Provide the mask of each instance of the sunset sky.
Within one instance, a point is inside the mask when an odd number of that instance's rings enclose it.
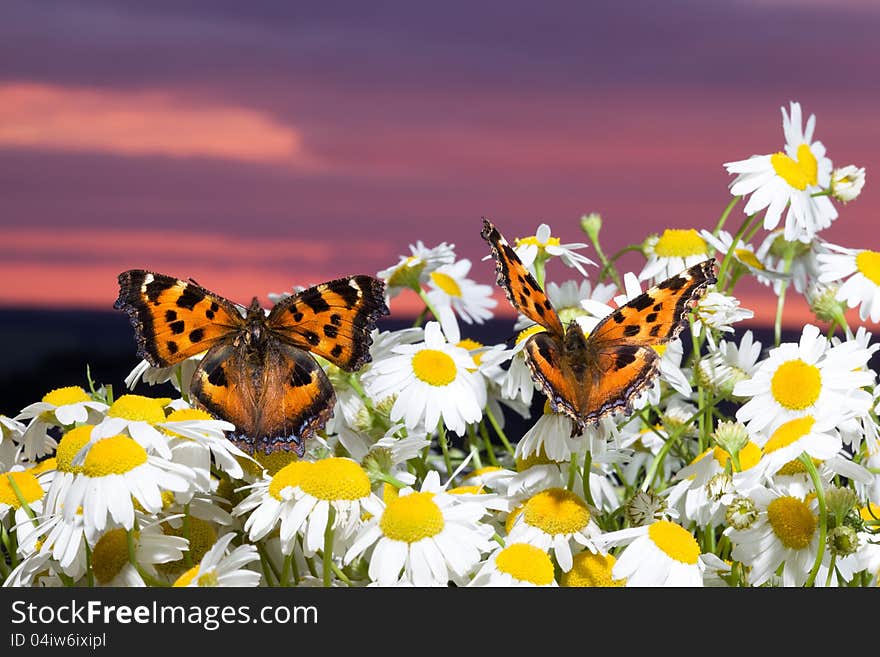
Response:
[[[373,273],[396,262],[414,241],[455,243],[458,255],[474,261],[473,277],[492,283],[487,247],[479,237],[481,216],[490,216],[508,237],[529,234],[545,221],[564,242],[586,241],[577,220],[586,211],[602,212],[606,252],[667,228],[711,228],[729,198],[729,178],[721,163],[779,150],[783,144],[780,107],[795,99],[818,118],[816,134],[837,166],[854,163],[869,170],[865,191],[823,236],[839,244],[877,249],[880,196],[871,183],[880,161],[880,4],[874,0],[790,0],[574,2],[239,2],[14,0],[5,2],[0,37],[0,306],[110,309],[116,294],[116,274],[128,268],[146,268],[188,278],[238,302],[352,273]],[[771,299],[758,288],[743,304],[757,309],[760,321],[772,321]],[[793,305],[788,322],[802,318]]]

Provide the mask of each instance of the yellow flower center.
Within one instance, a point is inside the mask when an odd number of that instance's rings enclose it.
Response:
[[[859,271],[874,284],[880,286],[880,252],[866,250],[858,253],[856,257],[856,264]]]
[[[31,469],[31,471],[34,475],[38,475],[48,471],[57,470],[57,457],[51,457],[40,462]]]
[[[684,257],[708,254],[708,247],[706,242],[695,229],[666,229],[659,238],[654,247],[655,254],[659,257]]]
[[[523,330],[518,334],[515,340],[515,344],[519,344],[535,334],[546,331],[545,327],[538,325],[534,325]]]
[[[590,513],[585,502],[572,492],[562,488],[552,488],[540,492],[530,498],[525,506],[523,518],[526,523],[540,529],[549,535],[564,534],[571,534],[586,528],[590,520]]]
[[[540,586],[549,585],[553,580],[554,568],[549,556],[546,552],[534,546],[523,543],[515,543],[506,547],[497,554],[495,561],[496,566],[499,571],[507,574],[520,581],[527,582]]]
[[[176,528],[166,522],[161,525],[163,533],[167,536],[171,536],[187,538],[189,542],[189,553],[191,561],[198,564],[211,547],[216,543],[217,537],[216,529],[210,522],[194,516],[189,516],[185,526],[183,522]],[[167,575],[172,575],[179,572],[185,568],[185,562],[183,558],[178,560],[156,565],[157,570]]]
[[[118,417],[132,421],[144,421],[151,424],[157,424],[166,420],[164,407],[170,400],[166,398],[161,399],[129,394],[122,396],[113,403],[107,413],[107,416]]]
[[[198,572],[200,566],[196,565],[191,568],[180,575],[175,581],[172,585],[172,587],[187,587],[192,581]]]
[[[772,165],[777,174],[787,182],[791,187],[803,191],[809,186],[818,184],[818,163],[808,144],[801,144],[797,150],[797,161],[782,152],[778,152],[772,155],[770,159]]]
[[[741,471],[747,470],[754,466],[759,462],[762,455],[762,450],[756,443],[749,441],[740,451],[738,455]],[[720,447],[716,446],[713,451],[714,457],[721,467],[725,468],[730,457],[729,453]]]
[[[462,348],[470,352],[484,346],[482,343],[468,338],[458,341],[457,346]],[[480,366],[483,355],[483,352],[479,352],[472,355],[475,365]]]
[[[433,500],[434,494],[430,492],[417,492],[406,496],[396,498],[389,501],[382,515],[379,524],[384,535],[393,540],[411,543],[437,535],[443,530],[445,523],[441,510]]]
[[[822,381],[820,369],[799,359],[793,359],[785,362],[778,367],[771,380],[771,391],[774,398],[781,406],[791,410],[802,410],[813,405],[818,398],[822,387]]]
[[[44,492],[38,481],[36,476],[29,470],[22,471],[8,472],[0,475],[0,503],[5,504],[17,509],[21,506],[21,502],[13,487],[13,483],[24,500],[28,505],[42,498]]]
[[[560,585],[564,587],[624,587],[626,580],[616,580],[612,578],[612,570],[616,560],[612,554],[605,555],[584,551],[574,556],[572,569],[561,574]]]
[[[790,476],[802,474],[806,474],[806,466],[797,458],[788,462],[775,472],[776,475]],[[822,461],[814,458],[812,460],[815,466],[821,465]]]
[[[516,520],[522,513],[525,507],[525,504],[520,504],[510,511],[505,521],[505,530],[508,535],[510,533]]]
[[[536,465],[547,465],[557,463],[546,456],[542,446],[539,451],[531,454],[525,458],[516,458],[515,463],[517,472],[522,472]]]
[[[313,466],[313,463],[308,461],[293,461],[281,469],[273,476],[268,489],[269,494],[274,498],[280,501],[285,501],[281,494],[284,489],[288,487],[296,487],[300,485],[306,474],[307,469]]]
[[[95,578],[100,584],[106,584],[112,581],[121,571],[129,561],[128,542],[125,528],[118,528],[105,532],[95,545],[92,551],[92,565]]]
[[[665,520],[659,520],[650,525],[648,531],[649,536],[656,546],[672,559],[687,564],[696,564],[700,553],[699,545],[691,534],[678,524]]]
[[[809,544],[817,528],[817,519],[805,502],[792,496],[783,496],[772,501],[767,508],[768,520],[774,532],[785,547],[798,550],[806,548]]]
[[[121,435],[117,435],[100,440],[90,448],[83,465],[83,472],[86,476],[95,478],[115,474],[124,474],[147,462],[147,454],[143,447],[129,437]]]
[[[210,420],[214,419],[211,415],[201,409],[189,408],[183,408],[172,411],[163,421],[172,422],[199,420]],[[189,439],[171,430],[165,429],[164,432],[169,435],[187,440]]]
[[[447,354],[442,351],[433,349],[422,349],[413,356],[412,361],[413,371],[418,378],[432,386],[441,387],[448,385],[456,378],[457,370],[454,360]]]
[[[422,259],[415,256],[409,256],[395,268],[388,280],[389,287],[417,287],[419,278],[426,264]]]
[[[460,287],[454,278],[444,273],[435,271],[430,274],[431,279],[438,288],[450,296],[456,297],[460,297],[463,295]]]
[[[868,506],[860,508],[859,514],[862,520],[868,523],[873,523],[876,527],[876,523],[880,523],[880,505],[874,504],[873,502],[869,502]]]
[[[805,417],[792,420],[781,425],[775,430],[765,445],[764,449],[765,453],[770,453],[787,446],[795,442],[810,432],[815,422],[814,418],[810,416]]]
[[[468,474],[464,478],[466,479],[474,477],[478,477],[490,473],[500,471],[503,469],[498,466],[485,466],[475,470]]]
[[[734,254],[738,260],[750,266],[755,269],[761,270],[765,269],[764,265],[759,261],[755,254],[751,250],[745,249],[735,249]]]
[[[370,480],[363,468],[356,462],[348,458],[330,457],[313,463],[311,467],[303,470],[300,475],[300,488],[306,493],[316,498],[329,501],[346,500],[357,500],[368,496],[370,492]]]
[[[83,402],[90,401],[89,395],[85,392],[83,388],[76,386],[71,386],[54,389],[42,397],[42,401],[58,407]]]
[[[474,485],[470,485],[466,486],[459,486],[446,491],[450,494],[460,495],[467,494],[483,494],[484,491],[482,486]]]
[[[69,472],[75,474],[80,474],[84,471],[82,466],[74,466],[72,462],[74,457],[80,450],[84,446],[89,442],[93,426],[91,425],[83,425],[66,432],[60,441],[56,450],[57,468],[58,472]]]
[[[518,247],[524,245],[532,245],[542,249],[548,246],[560,246],[560,238],[550,236],[546,242],[540,242],[536,235],[522,238],[515,238],[515,245]]]

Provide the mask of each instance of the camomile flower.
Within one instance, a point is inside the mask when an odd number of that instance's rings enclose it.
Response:
[[[130,561],[130,555],[133,548],[135,562],[149,577],[158,578],[158,572],[154,566],[183,558],[183,554],[188,548],[188,542],[185,538],[165,535],[154,523],[138,530],[128,531],[122,528],[110,529],[101,536],[92,548],[91,563],[96,585],[114,587],[144,587],[146,584],[140,572]]]
[[[707,355],[698,361],[696,368],[696,375],[699,384],[710,389],[717,395],[726,396],[732,395],[736,384],[752,377],[756,369],[761,352],[762,343],[754,340],[753,332],[749,329],[743,335],[738,346],[734,341],[720,340],[715,348],[710,345]]]
[[[43,510],[43,502],[45,495],[45,491],[36,475],[31,470],[14,470],[0,474],[0,522],[4,522],[11,513],[13,516],[12,525],[16,526],[20,541],[24,541],[34,530],[34,523],[30,514],[40,515]]]
[[[516,446],[515,457],[519,459],[527,458],[533,454],[544,453],[551,461],[562,462],[570,460],[573,453],[579,452],[584,442],[581,436],[571,436],[573,423],[568,416],[553,412],[550,407],[549,401],[545,401],[543,413],[537,421],[523,436]]]
[[[452,264],[442,265],[430,273],[428,282],[430,289],[426,295],[437,306],[450,306],[464,322],[481,324],[493,317],[492,309],[498,304],[493,297],[493,288],[488,285],[479,284],[467,277],[472,265],[471,260],[463,259]]]
[[[572,569],[561,574],[559,584],[563,587],[622,587],[626,585],[625,580],[614,579],[612,573],[614,567],[616,563],[616,558],[610,554],[595,553],[584,551],[574,556]]]
[[[559,237],[552,237],[550,225],[541,223],[534,235],[516,239],[514,250],[524,265],[534,274],[534,264],[538,259],[545,260],[551,257],[559,257],[566,266],[574,268],[584,276],[588,276],[582,265],[586,264],[595,265],[596,263],[576,251],[588,247],[587,243],[577,243],[561,244]]]
[[[709,257],[709,246],[706,240],[694,229],[666,229],[660,236],[654,235],[646,240],[643,249],[648,260],[638,276],[639,280],[661,281],[673,276],[692,266],[704,261]]]
[[[425,329],[425,342],[414,345],[400,345],[393,350],[394,355],[372,365],[362,378],[366,391],[374,398],[383,399],[393,394],[397,395],[390,414],[391,422],[403,420],[408,430],[422,426],[431,432],[441,419],[449,429],[460,435],[465,435],[466,425],[480,421],[486,401],[486,390],[480,378],[474,371],[474,361],[466,349],[447,343],[437,322],[429,322]]]
[[[18,588],[39,586],[44,587],[59,587],[63,584],[57,573],[57,565],[48,553],[38,551],[32,553],[21,560],[16,567],[12,569],[1,585],[5,588]]]
[[[26,430],[26,426],[20,422],[4,415],[0,415],[0,469],[5,470],[10,470],[17,460],[18,446]]]
[[[752,195],[742,211],[748,216],[766,209],[763,225],[766,230],[773,230],[781,220],[783,212],[788,208],[785,218],[785,240],[809,242],[817,232],[829,226],[839,215],[827,195],[815,195],[830,188],[832,163],[825,155],[825,148],[821,142],[812,140],[815,124],[815,115],[811,115],[804,128],[800,103],[790,102],[790,115],[782,107],[785,150],[771,155],[753,156],[749,159],[725,164],[728,173],[738,174],[730,188],[732,196]]]
[[[51,390],[41,400],[24,408],[15,419],[20,420],[31,420],[21,438],[21,450],[23,458],[28,461],[33,461],[51,453],[57,445],[56,440],[47,432],[51,426],[69,427],[90,419],[95,423],[109,407],[102,402],[96,401],[79,386],[71,386]]]
[[[832,196],[842,202],[847,203],[853,200],[859,196],[865,183],[866,174],[864,167],[857,167],[853,165],[848,165],[834,170],[832,174],[831,185],[831,192]]]
[[[523,330],[516,337],[514,346],[511,351],[511,358],[507,373],[501,383],[501,394],[508,399],[519,399],[522,403],[530,406],[537,386],[532,376],[531,371],[527,363],[524,351],[528,338],[535,334],[547,330],[539,325],[532,325],[531,327]]]
[[[644,526],[620,530],[602,535],[598,542],[605,547],[627,545],[619,556],[611,571],[613,579],[626,581],[626,587],[702,587],[705,562],[700,559],[701,549],[694,536],[680,525],[669,520],[661,519]]]
[[[850,308],[859,307],[860,320],[864,321],[870,318],[873,323],[880,323],[880,251],[849,249],[831,244],[826,245],[831,252],[817,255],[819,266],[819,282],[841,282],[836,297]]]
[[[762,464],[742,475],[749,480],[743,488],[759,485],[770,485],[779,493],[805,499],[816,494],[812,478],[800,458],[794,458],[775,470]],[[852,481],[858,489],[870,483],[872,479],[871,472],[865,467],[855,462],[843,450],[824,460],[813,458],[813,463],[818,473],[820,482],[826,487],[842,477]]]
[[[527,543],[510,542],[504,547],[500,547],[492,552],[468,585],[472,587],[554,587],[559,586],[554,578],[554,566],[548,554],[539,548]]]
[[[833,421],[825,418],[806,415],[780,424],[768,438],[763,438],[760,434],[756,434],[756,439],[762,443],[763,453],[758,469],[763,473],[775,474],[788,463],[795,460],[803,453],[808,454],[811,458],[822,461],[832,458],[842,449],[842,441]]]
[[[859,388],[874,384],[874,374],[860,370],[867,362],[871,354],[852,341],[829,348],[827,340],[821,336],[818,328],[809,324],[804,327],[799,343],[785,343],[770,351],[767,358],[759,364],[752,378],[735,384],[734,395],[749,399],[736,413],[737,419],[747,425],[751,432],[771,432],[784,422],[813,414],[828,415],[830,421],[839,422],[866,411],[872,396]]]
[[[715,291],[710,291],[703,296],[693,311],[697,321],[693,325],[693,333],[698,336],[705,331],[710,344],[715,344],[711,329],[732,334],[734,330],[731,324],[755,317],[754,311],[740,307],[740,301],[735,297]]]
[[[735,495],[743,489],[749,480],[745,480],[738,474],[747,471],[759,464],[762,454],[761,448],[755,443],[750,441],[737,454],[738,467],[734,467],[729,453],[718,446],[709,449],[700,454],[687,466],[679,470],[673,478],[678,481],[667,493],[670,507],[678,509],[680,519],[696,522],[699,527],[714,527],[724,522],[726,508]]]
[[[808,242],[786,240],[781,229],[769,232],[756,251],[756,255],[766,266],[770,275],[774,292],[778,296],[784,284],[790,283],[798,293],[804,294],[816,279],[819,273],[817,255],[827,251],[827,242],[818,237]]]
[[[173,583],[174,587],[253,587],[260,585],[261,573],[245,567],[260,560],[256,546],[248,544],[239,546],[227,553],[230,544],[235,537],[235,533],[228,533],[219,539],[201,560],[199,564],[186,571]]]
[[[199,486],[200,490],[209,490],[210,468],[212,460],[222,472],[226,473],[233,479],[243,478],[243,470],[239,459],[249,460],[252,458],[240,449],[226,436],[226,432],[235,431],[235,426],[231,423],[215,419],[209,414],[201,409],[182,407],[174,409],[157,427],[172,435],[171,448],[175,456],[173,460],[185,463],[201,474]],[[181,460],[182,452],[189,452],[188,456]]]
[[[59,570],[72,579],[79,580],[87,571],[87,551],[97,542],[98,534],[87,538],[82,513],[77,513],[68,521],[59,513],[49,513],[38,517],[39,522],[24,542],[20,540],[19,549],[23,554],[28,555],[38,552],[47,554],[56,562]]]
[[[107,411],[105,418],[94,427],[92,434],[93,441],[125,433],[146,449],[167,459],[171,457],[168,435],[159,430],[159,426],[167,420],[165,408],[171,400],[167,398],[154,398],[131,394],[125,394],[116,399]]]
[[[567,572],[572,568],[572,544],[579,545],[578,551],[585,547],[591,551],[597,551],[593,539],[602,532],[593,519],[585,501],[571,491],[560,487],[546,489],[537,493],[526,501],[522,511],[515,520],[508,533],[509,541],[532,544],[546,551],[552,550],[562,571]]]
[[[397,496],[384,501],[373,498],[364,506],[372,516],[362,528],[343,560],[346,565],[370,550],[368,575],[378,586],[395,586],[403,582],[418,586],[447,586],[450,580],[462,585],[480,561],[482,554],[490,549],[493,527],[481,521],[488,510],[479,500],[480,496],[451,495],[442,489],[437,471],[429,471],[420,491],[404,487]]]
[[[393,298],[404,289],[411,289],[418,291],[422,283],[427,283],[430,273],[444,265],[451,265],[455,260],[454,246],[444,242],[432,248],[427,247],[419,240],[415,245],[409,245],[411,256],[401,256],[398,264],[377,273],[378,277],[386,281],[387,285],[386,290],[389,298]]]
[[[733,246],[733,252],[732,256],[733,262],[741,266],[755,277],[762,285],[772,285],[775,280],[787,279],[788,275],[773,271],[765,264],[759,256],[754,246],[746,242],[738,241],[734,248],[733,243],[733,237],[729,232],[721,230],[717,236],[704,229],[700,233],[709,245],[716,250],[719,256],[723,257],[727,255]]]
[[[375,496],[371,491],[370,479],[364,469],[355,461],[347,458],[331,457],[316,461],[294,461],[271,477],[252,486],[250,495],[237,506],[233,513],[238,516],[250,512],[244,526],[252,541],[260,540],[276,527],[280,526],[281,549],[284,555],[290,555],[296,535],[302,535],[305,556],[309,557],[324,549],[325,534],[331,521],[334,534],[334,553],[341,552],[347,548],[362,523],[362,511]]]
[[[749,583],[753,586],[759,586],[770,579],[782,564],[782,582],[783,586],[802,586],[806,581],[816,558],[818,547],[818,515],[815,497],[804,499],[789,495],[783,495],[773,489],[758,487],[749,492],[748,498],[753,502],[758,513],[750,526],[743,528],[728,527],[724,532],[733,545],[731,557],[749,567]]]
[[[94,429],[92,429],[91,443],[84,446],[85,456],[81,463],[82,471],[74,476],[61,503],[65,519],[71,520],[81,506],[87,532],[99,532],[109,526],[121,526],[127,530],[133,527],[135,516],[134,500],[148,513],[156,514],[163,506],[162,491],[183,493],[190,489],[194,475],[190,469],[149,453],[130,436],[118,435],[94,441]]]
[[[180,363],[167,367],[155,367],[143,358],[123,380],[128,390],[132,390],[140,380],[151,386],[168,382],[184,396],[189,396],[189,388],[194,372],[204,357],[205,351],[184,360]]]

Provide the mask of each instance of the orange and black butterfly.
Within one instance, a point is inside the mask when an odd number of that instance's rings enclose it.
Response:
[[[617,411],[629,412],[636,397],[651,384],[658,373],[660,357],[654,347],[674,339],[685,326],[688,314],[716,279],[716,265],[714,258],[704,261],[656,285],[619,308],[603,320],[586,336],[576,321],[571,321],[565,328],[550,301],[512,248],[490,221],[484,219],[481,235],[490,245],[496,262],[497,282],[515,309],[546,330],[529,337],[525,347],[525,356],[533,377],[548,398],[552,411],[569,416],[574,421],[573,436],[602,418]]]
[[[130,270],[118,275],[120,292],[114,307],[126,311],[135,329],[139,355],[155,367],[168,367],[207,350],[190,383],[191,396],[212,415],[235,424],[238,433],[232,440],[250,454],[258,447],[266,452],[294,449],[301,456],[307,439],[324,427],[334,411],[335,391],[313,353],[350,372],[370,361],[371,332],[380,316],[388,314],[383,281],[362,274],[320,284],[283,299],[266,314],[256,297],[246,309],[195,284],[165,275],[142,270]]]

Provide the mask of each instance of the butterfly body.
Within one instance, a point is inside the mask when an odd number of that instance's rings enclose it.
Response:
[[[482,235],[490,245],[496,262],[497,281],[516,310],[545,329],[527,338],[524,349],[526,361],[535,380],[547,397],[552,411],[569,416],[573,421],[572,435],[576,435],[602,418],[618,411],[630,412],[634,401],[653,382],[659,371],[660,356],[654,348],[675,338],[685,326],[688,314],[716,278],[715,260],[706,260],[656,285],[619,308],[601,321],[586,336],[576,320],[564,327],[551,303],[514,251],[491,222],[484,219]]]
[[[233,440],[246,451],[292,449],[302,455],[305,440],[324,427],[332,414],[336,391],[315,357],[320,356],[348,371],[354,371],[370,360],[371,332],[380,316],[389,313],[384,300],[384,283],[369,276],[353,276],[318,285],[284,299],[266,313],[256,297],[246,310],[194,283],[143,270],[130,270],[119,275],[120,294],[114,306],[127,312],[135,328],[139,355],[155,367],[168,367],[205,351],[190,383],[190,393],[199,405],[215,416],[235,424],[237,432]]]

